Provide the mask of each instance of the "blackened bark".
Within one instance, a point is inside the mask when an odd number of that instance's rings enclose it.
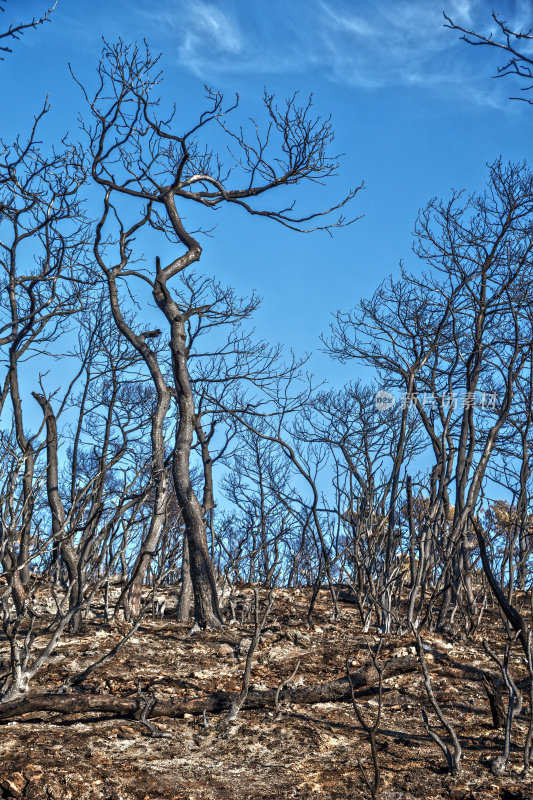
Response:
[[[502,687],[498,686],[492,675],[487,673],[482,676],[482,682],[489,701],[492,719],[492,725],[494,729],[503,729],[505,725],[505,716],[503,704],[503,696]]]
[[[66,566],[71,588],[69,600],[71,610],[79,604],[80,590],[80,576],[78,566],[79,558],[65,530],[65,521],[66,517],[58,486],[59,481],[57,452],[58,447],[56,419],[48,400],[42,395],[32,392],[33,396],[42,409],[46,426],[47,466],[47,498],[52,517],[52,533],[59,552]],[[80,632],[82,624],[81,609],[74,613],[69,624],[69,630],[74,633]]]
[[[123,262],[113,269],[107,269],[99,253],[100,230],[95,247],[96,258],[107,279],[107,285],[112,315],[118,330],[141,356],[148,369],[157,394],[156,406],[152,415],[151,434],[152,469],[152,480],[155,487],[153,511],[147,536],[143,541],[132,572],[130,585],[125,587],[117,603],[117,609],[124,603],[126,617],[136,617],[140,613],[142,585],[147,571],[162,535],[166,517],[169,489],[169,478],[165,462],[164,422],[170,407],[171,391],[166,382],[158,362],[157,355],[147,343],[146,339],[159,335],[160,331],[150,331],[137,335],[126,322],[121,310],[116,280],[126,262],[125,257]]]
[[[475,518],[471,515],[470,520],[474,529],[479,545],[483,569],[492,590],[505,616],[514,630],[518,633],[519,639],[527,659],[529,655],[528,636],[528,629],[525,620],[515,607],[508,602],[502,589],[495,577],[491,568],[487,552],[482,530]]]
[[[188,349],[186,327],[187,314],[181,311],[177,303],[171,296],[167,286],[167,281],[200,258],[201,249],[197,241],[185,231],[175,207],[173,198],[169,197],[164,204],[175,232],[188,251],[162,270],[157,260],[157,276],[153,292],[154,298],[170,324],[171,334],[170,344],[172,359],[175,395],[178,408],[178,417],[172,467],[172,472],[176,496],[183,517],[187,539],[194,604],[194,621],[200,628],[219,627],[223,624],[219,605],[213,565],[208,550],[204,512],[192,485],[190,460],[196,423],[196,412],[188,365]]]

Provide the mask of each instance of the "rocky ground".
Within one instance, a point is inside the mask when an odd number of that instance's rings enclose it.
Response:
[[[101,713],[61,715],[56,713],[32,712],[1,724],[0,751],[0,797],[33,800],[267,800],[297,798],[369,798],[370,792],[362,779],[361,768],[373,779],[369,742],[348,701],[304,705],[282,705],[280,714],[273,707],[242,711],[230,729],[220,728],[221,715],[155,718],[156,736],[140,721]],[[478,633],[470,639],[423,635],[435,693],[446,716],[453,722],[463,749],[462,770],[457,777],[448,776],[444,756],[427,735],[420,712],[426,707],[430,720],[437,724],[428,701],[420,669],[412,668],[386,676],[377,740],[382,777],[381,798],[452,798],[456,800],[525,800],[533,798],[533,785],[520,777],[522,749],[529,722],[530,707],[525,696],[523,711],[513,725],[513,746],[509,768],[501,778],[492,775],[489,762],[502,751],[503,731],[492,728],[489,704],[475,667],[498,673],[480,644],[485,636],[500,654],[505,642],[503,626],[496,608],[488,611]],[[202,698],[218,690],[238,691],[254,622],[236,622],[222,631],[188,636],[188,629],[168,616],[161,620],[147,619],[116,657],[91,675],[81,689],[86,692],[119,695],[135,694],[140,686],[145,697]],[[378,639],[372,631],[365,639],[355,607],[343,603],[341,620],[332,624],[328,592],[320,593],[313,629],[306,626],[307,591],[277,589],[274,604],[253,663],[251,683],[253,689],[274,688],[300,665],[292,684],[306,686],[343,677],[347,657],[354,672],[370,660],[366,642],[373,647]],[[105,627],[93,617],[82,636],[65,636],[48,666],[36,676],[31,692],[54,691],[69,675],[82,669],[122,637],[120,625]],[[410,656],[414,652],[412,635],[385,637],[380,660]],[[371,722],[377,710],[377,694],[372,688],[360,691],[359,703],[363,716]],[[515,680],[524,679],[527,673],[516,646],[511,669]],[[252,593],[242,587],[241,601]]]

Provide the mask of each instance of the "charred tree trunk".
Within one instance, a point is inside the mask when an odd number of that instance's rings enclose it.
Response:
[[[69,694],[36,694],[0,704],[0,720],[7,720],[35,711],[52,711],[65,714],[85,712],[103,712],[127,716],[139,717],[143,710],[142,703],[138,696],[95,695],[83,693]],[[305,705],[332,702],[348,702],[351,698],[351,686],[357,690],[377,683],[377,674],[374,665],[368,665],[358,672],[331,682],[304,687],[282,688],[277,701]],[[205,711],[216,714],[228,710],[239,694],[220,691],[211,695],[190,699],[180,699],[157,700],[146,714],[152,718],[162,716],[181,717],[186,713],[202,715]],[[249,691],[242,709],[275,708],[277,689],[261,691]],[[407,657],[388,662],[384,672],[385,676],[414,671],[418,668],[415,657]]]
[[[154,505],[148,533],[142,544],[134,566],[130,585],[125,587],[117,603],[117,609],[123,605],[127,617],[138,615],[140,611],[142,586],[149,566],[161,538],[166,518],[169,490],[169,477],[165,462],[164,422],[170,407],[171,391],[165,380],[157,359],[156,353],[145,341],[160,335],[160,330],[147,331],[137,335],[126,322],[121,310],[116,281],[127,261],[125,255],[122,263],[112,269],[106,267],[98,251],[99,240],[98,238],[95,253],[99,264],[106,277],[111,310],[115,324],[120,332],[140,355],[148,369],[157,394],[156,408],[152,416],[151,432],[152,480],[155,486]]]
[[[186,232],[175,207],[173,197],[169,196],[164,204],[174,229],[183,245],[187,247],[187,252],[162,270],[157,258],[157,275],[153,292],[154,298],[170,324],[171,335],[170,344],[172,359],[175,395],[178,409],[178,416],[173,457],[172,470],[175,493],[183,518],[187,540],[191,578],[194,601],[194,624],[203,629],[209,627],[221,627],[223,623],[219,606],[214,570],[208,548],[204,512],[192,484],[190,463],[193,439],[196,426],[196,412],[188,365],[189,353],[186,326],[188,316],[171,296],[167,286],[167,281],[200,258],[201,248],[197,241]]]
[[[44,396],[33,392],[33,396],[42,409],[46,426],[47,466],[47,496],[52,518],[52,530],[54,539],[58,544],[58,550],[66,566],[70,585],[70,592],[69,601],[71,611],[79,602],[81,589],[78,562],[79,558],[66,534],[65,527],[66,514],[59,492],[59,479],[57,451],[58,447],[56,419],[49,402]],[[69,624],[69,630],[73,633],[80,632],[82,625],[81,610],[77,610],[73,615]]]

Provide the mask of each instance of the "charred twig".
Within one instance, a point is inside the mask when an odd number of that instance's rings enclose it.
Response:
[[[246,699],[249,689],[249,685],[252,661],[255,650],[259,642],[265,624],[272,605],[274,583],[270,589],[265,609],[261,619],[259,615],[259,590],[255,587],[254,592],[255,604],[254,608],[255,612],[255,628],[253,637],[248,650],[242,684],[241,692],[233,701],[223,723],[225,727],[235,720]]]
[[[524,746],[523,763],[524,767],[523,768],[524,774],[527,772],[531,764],[532,751],[533,745],[533,664],[532,641],[532,631],[530,629],[527,636],[527,649],[528,653],[527,658],[527,663],[530,677],[529,686],[530,721]]]
[[[47,9],[47,10],[43,16],[39,18],[33,17],[31,21],[27,22],[23,22],[16,25],[11,25],[7,31],[0,32],[0,39],[7,39],[18,40],[23,33],[27,30],[36,28],[40,25],[49,20],[51,14],[57,4],[57,0]],[[0,45],[0,53],[10,53],[12,52],[11,48],[5,45]],[[3,56],[0,55],[0,61],[4,60]],[[0,6],[0,11],[6,10]]]
[[[298,660],[297,664],[292,672],[289,677],[284,680],[278,685],[275,696],[275,703],[276,719],[279,719],[282,713],[279,704],[279,698],[281,690],[288,684],[293,680],[299,668],[301,662]]]
[[[381,639],[376,653],[374,653],[368,648],[371,654],[372,662],[378,676],[378,710],[374,721],[371,725],[365,720],[360,710],[356,700],[353,683],[349,670],[349,662],[347,657],[346,662],[346,674],[350,684],[352,704],[359,723],[368,736],[370,744],[374,773],[374,779],[371,783],[367,776],[359,757],[357,759],[359,768],[364,781],[374,800],[378,797],[381,784],[381,774],[377,750],[376,735],[380,722],[382,707],[382,699],[383,677],[384,666],[378,662],[379,653],[381,649],[382,640]]]
[[[449,735],[453,745],[453,754],[446,742],[442,739],[430,725],[426,711],[422,709],[422,716],[425,728],[430,736],[443,752],[446,758],[449,770],[452,775],[458,774],[461,769],[461,763],[462,749],[454,729],[450,722],[446,719],[436,699],[433,689],[430,675],[424,653],[424,646],[418,631],[411,625],[412,630],[415,637],[415,644],[418,657],[423,673],[426,692],[436,715],[439,721]]]
[[[505,716],[505,726],[504,747],[501,755],[496,757],[491,760],[491,770],[494,775],[502,775],[506,770],[510,754],[511,742],[511,731],[513,718],[520,713],[522,706],[522,696],[517,687],[509,671],[509,659],[512,646],[518,635],[517,633],[508,643],[505,649],[503,661],[492,651],[485,640],[483,642],[483,647],[486,653],[493,659],[500,669],[508,692],[508,707]]]
[[[137,696],[144,704],[140,712],[139,721],[148,728],[151,737],[156,738],[171,738],[171,734],[160,730],[152,723],[147,720],[147,714],[151,713],[157,701],[155,697],[148,698],[147,696],[143,694],[140,682],[138,682],[137,691]]]

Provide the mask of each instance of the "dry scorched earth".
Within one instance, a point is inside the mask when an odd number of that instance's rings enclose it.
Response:
[[[368,738],[358,723],[351,703],[347,700],[309,705],[282,703],[279,715],[272,707],[242,711],[228,731],[218,727],[223,715],[160,717],[153,720],[159,735],[154,737],[143,722],[100,713],[61,714],[35,711],[1,724],[0,755],[0,797],[33,800],[212,800],[371,797],[361,775],[362,767],[371,781],[373,773]],[[445,638],[432,634],[424,635],[435,693],[445,714],[453,721],[463,748],[463,770],[454,779],[447,774],[444,756],[429,739],[420,717],[423,705],[434,722],[415,657],[411,635],[385,637],[380,657],[407,665],[385,677],[382,714],[377,738],[382,775],[381,798],[453,798],[457,800],[524,800],[533,798],[533,790],[518,775],[530,711],[528,703],[514,724],[510,769],[498,779],[490,771],[490,759],[502,752],[503,732],[492,728],[489,706],[476,667],[495,671],[480,643],[485,636],[501,654],[505,642],[499,615],[495,608],[486,613],[481,629],[472,638]],[[91,675],[82,686],[83,692],[121,696],[137,694],[139,684],[145,698],[204,698],[216,691],[239,691],[253,623],[234,623],[223,631],[192,636],[169,616],[162,620],[147,619],[118,655]],[[343,678],[347,656],[355,673],[369,661],[367,644],[376,645],[377,637],[372,631],[365,641],[356,608],[343,603],[339,622],[332,624],[329,593],[320,593],[313,628],[306,626],[307,591],[279,589],[252,667],[251,689],[276,688],[301,663],[292,685],[307,686]],[[33,683],[31,692],[55,691],[70,674],[79,672],[121,639],[120,625],[104,627],[93,618],[82,636],[67,636]],[[358,691],[361,712],[371,723],[378,707],[375,688]],[[511,668],[515,681],[526,677],[518,651]],[[241,589],[241,599],[250,598],[251,590]]]

